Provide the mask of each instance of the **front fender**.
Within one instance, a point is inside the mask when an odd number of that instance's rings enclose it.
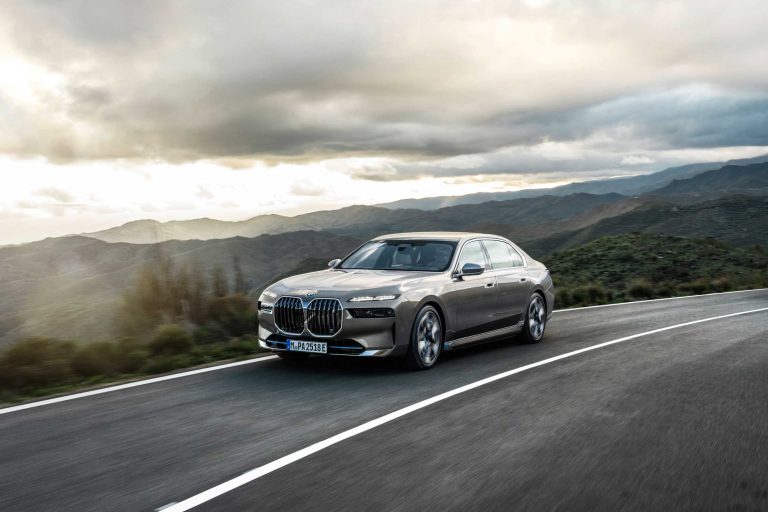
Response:
[[[400,304],[397,310],[397,314],[395,332],[395,344],[398,349],[398,353],[406,353],[410,344],[412,330],[415,317],[422,307],[428,304],[432,304],[437,307],[442,319],[444,326],[444,331],[447,332],[450,328],[451,322],[449,318],[448,309],[446,305],[442,299],[436,295],[429,294],[418,298],[406,296],[404,301]]]

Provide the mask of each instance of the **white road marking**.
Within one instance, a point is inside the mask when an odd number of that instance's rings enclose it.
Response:
[[[578,311],[586,309],[602,308],[606,307],[621,306],[633,304],[677,300],[699,298],[729,294],[763,291],[768,290],[768,288],[756,288],[758,289],[740,290],[725,292],[719,292],[696,295],[671,297],[666,298],[652,299],[607,304],[561,309],[556,309],[551,313],[563,313],[573,311]]]
[[[483,379],[437,395],[367,422],[249,471],[237,477],[168,507],[163,512],[184,512],[249,483],[286,466],[348,439],[444,400],[522,372],[531,369],[597,349],[642,337],[692,325],[749,314],[768,311],[768,307],[686,322],[620,338],[566,353],[510,370]]]
[[[0,409],[0,415],[43,406],[96,395],[132,388],[185,377],[229,368],[256,363],[277,358],[279,356],[271,355],[242,361],[207,367],[189,371],[183,372],[116,385],[79,393],[57,397]]]

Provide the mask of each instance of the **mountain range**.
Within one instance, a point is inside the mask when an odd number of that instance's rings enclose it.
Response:
[[[238,260],[254,294],[281,276],[322,268],[329,259],[342,256],[371,236],[389,232],[431,230],[463,230],[495,233],[510,237],[537,258],[556,258],[558,253],[604,237],[634,232],[704,238],[709,237],[743,246],[768,245],[768,162],[725,165],[713,170],[700,167],[662,171],[664,178],[646,176],[633,182],[635,186],[664,183],[642,194],[629,196],[615,192],[555,194],[470,204],[461,204],[430,210],[357,206],[290,217],[266,215],[239,222],[226,222],[209,219],[169,222],[139,221],[85,236],[60,237],[17,246],[0,247],[0,346],[29,335],[46,335],[91,340],[114,337],[111,324],[122,297],[142,266],[155,262],[161,256],[181,265],[194,265],[207,274],[220,267],[231,274],[234,260]]]
[[[475,204],[491,201],[496,201],[548,195],[562,196],[577,193],[601,194],[614,193],[630,196],[640,195],[662,188],[676,180],[682,180],[693,177],[700,173],[719,169],[725,166],[744,166],[768,162],[768,155],[762,155],[757,157],[731,160],[724,162],[699,163],[674,167],[648,174],[626,177],[619,177],[572,183],[556,187],[543,189],[530,189],[489,193],[478,193],[459,196],[444,196],[415,199],[406,199],[378,205],[382,207],[394,209],[401,208],[412,208],[426,210],[432,210],[460,204]]]

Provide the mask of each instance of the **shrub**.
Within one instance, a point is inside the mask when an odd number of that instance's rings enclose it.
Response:
[[[571,290],[571,305],[577,305],[584,304],[587,299],[586,287],[581,286],[575,288]]]
[[[146,364],[149,354],[146,350],[138,349],[132,349],[128,351],[121,353],[118,359],[116,368],[119,373],[125,374],[136,373]]]
[[[586,287],[586,292],[588,303],[595,304],[605,301],[606,293],[602,285],[598,283],[594,283],[596,284],[591,284]]]
[[[720,277],[713,280],[711,284],[712,289],[717,292],[721,292],[730,291],[733,287],[731,283],[729,278],[725,277]]]
[[[696,294],[702,294],[709,290],[709,284],[708,280],[704,278],[700,278],[692,282],[680,284],[679,289],[683,291]]]
[[[571,303],[571,296],[569,288],[557,288],[556,294],[555,305],[557,307],[568,307]]]
[[[665,283],[658,287],[657,292],[658,297],[671,297],[675,294],[675,290],[674,286],[670,285],[669,283]]]
[[[118,366],[119,355],[116,344],[109,342],[95,342],[79,347],[73,355],[72,360],[72,369],[78,375],[83,377],[104,376],[112,376],[119,373]]]
[[[244,295],[237,294],[223,297],[217,297],[211,300],[209,304],[209,316],[212,321],[217,323],[232,336],[241,336],[246,333],[253,332],[257,329],[257,316],[252,302]]]
[[[74,380],[71,364],[71,360],[75,347],[73,343],[50,338],[38,337],[25,339],[8,348],[0,357],[0,386],[17,391],[26,391],[65,384]]]
[[[160,325],[155,331],[152,339],[149,344],[150,352],[154,355],[169,355],[182,354],[190,351],[193,347],[193,343],[190,335],[183,327],[175,324]]]
[[[654,294],[654,290],[652,284],[646,279],[642,278],[638,278],[632,280],[628,283],[627,288],[629,295],[634,298],[653,298]]]
[[[173,355],[164,354],[155,357],[148,360],[142,368],[142,373],[149,374],[164,373],[176,369],[191,366],[193,363],[188,355],[181,354]]]
[[[196,329],[193,334],[193,340],[198,345],[205,345],[225,341],[231,337],[229,333],[221,325],[216,322],[209,322],[203,326]]]

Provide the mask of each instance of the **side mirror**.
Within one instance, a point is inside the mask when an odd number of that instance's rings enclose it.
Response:
[[[472,263],[466,263],[461,269],[459,273],[458,272],[458,277],[465,276],[470,276],[479,275],[486,271],[484,267],[478,264]]]
[[[332,260],[328,263],[328,267],[331,268],[335,268],[341,261],[342,260],[338,258]]]

